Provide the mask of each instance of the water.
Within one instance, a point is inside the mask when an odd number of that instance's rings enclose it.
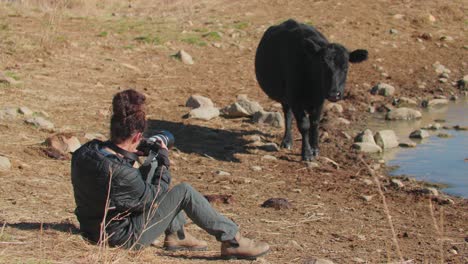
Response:
[[[443,191],[451,194],[468,198],[468,161],[464,160],[468,158],[468,131],[456,131],[452,129],[446,130],[442,129],[436,131],[430,132],[431,136],[423,140],[412,140],[418,144],[417,148],[408,148],[410,149],[398,148],[385,151],[382,158],[391,166],[399,166],[396,170],[392,171],[390,175],[409,175],[421,180],[445,184],[450,186]],[[452,127],[456,125],[468,126],[468,100],[464,100],[455,103],[451,103],[447,106],[428,110],[423,110],[423,119],[415,121],[385,121],[382,116],[376,116],[368,125],[373,132],[384,129],[390,129],[394,130],[398,137],[400,142],[411,141],[408,136],[411,132],[434,122],[435,119],[443,119],[447,121],[440,125],[445,126]],[[446,133],[452,135],[452,138],[440,138],[436,135],[440,133]]]

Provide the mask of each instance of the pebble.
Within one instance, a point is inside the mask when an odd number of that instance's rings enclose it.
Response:
[[[193,109],[189,112],[189,117],[191,118],[205,120],[207,121],[219,116],[221,114],[220,113],[219,109],[214,107],[207,106],[205,107],[201,107]]]
[[[23,115],[26,116],[31,116],[35,113],[27,107],[25,106],[21,106],[23,107],[19,107],[18,112]]]
[[[343,106],[337,103],[329,103],[325,105],[324,110],[324,111],[328,112],[329,111],[337,113],[343,113],[344,109],[343,111]]]
[[[264,149],[262,150],[273,152],[278,151],[280,150],[279,146],[275,143],[270,142],[272,143],[267,143],[260,147],[262,148],[260,149]]]
[[[382,148],[376,144],[375,143],[363,142],[357,142],[352,145],[352,148],[357,150],[361,152],[368,153],[378,153],[382,152]]]
[[[10,160],[6,157],[0,156],[0,171],[4,171],[12,169],[11,168],[11,164]]]
[[[374,139],[377,145],[378,145],[383,149],[387,149],[394,148],[399,146],[398,140],[394,131],[392,130],[382,130],[380,131],[379,131],[375,134]]]
[[[274,156],[269,155],[265,155],[261,158],[264,160],[269,160],[274,161],[278,159]]]
[[[18,109],[16,108],[9,107],[2,110],[0,110],[0,119],[13,119],[17,117],[18,113]]]
[[[355,137],[354,142],[360,142],[376,144],[374,138],[372,130],[368,129],[365,130],[361,132]]]
[[[363,179],[363,181],[362,179],[363,183],[366,183],[364,184],[371,186],[369,185],[373,185],[373,182],[371,180],[367,179]]]
[[[221,176],[230,176],[231,174],[231,173],[220,170],[219,170],[215,172],[216,175]]]
[[[270,198],[264,202],[264,203],[260,206],[270,208],[275,208],[276,210],[285,209],[290,209],[292,206],[289,201],[285,198]]]
[[[351,123],[350,121],[344,118],[340,117],[338,118],[337,119],[338,123],[344,125],[350,125]]]
[[[399,104],[397,105],[402,106],[417,106],[417,101],[413,99],[406,97],[402,97],[400,98],[399,99]]]
[[[417,146],[417,144],[413,142],[407,141],[409,142],[400,142],[399,145],[400,147],[407,148],[413,148]]]
[[[446,133],[439,133],[437,136],[440,138],[449,138],[453,137],[453,135]]]
[[[253,116],[253,122],[261,124],[266,124],[271,125],[271,126],[280,128],[284,126],[284,119],[282,114],[278,112],[274,112],[258,111],[260,112],[256,112]]]
[[[190,54],[189,54],[183,50],[181,50],[176,53],[176,54],[171,55],[171,56],[180,60],[185,64],[191,65],[194,64],[193,58],[192,58]]]
[[[430,100],[423,100],[421,104],[424,107],[433,107],[442,105],[446,105],[450,102],[449,101],[448,99],[434,99]]]
[[[316,168],[320,166],[319,163],[310,161],[307,161],[306,163],[305,161],[307,168]]]
[[[433,123],[435,124],[429,124],[428,127],[427,125],[425,129],[432,130],[438,130],[442,128],[442,125],[438,123]]]
[[[374,196],[372,195],[362,195],[361,197],[364,201],[369,202],[371,201]]]
[[[359,263],[366,263],[366,261],[364,259],[356,257],[354,257],[353,260],[354,262]]]
[[[252,171],[256,171],[259,172],[257,171],[262,171],[262,167],[258,166],[252,166],[250,167]]]
[[[331,260],[319,258],[308,258],[303,261],[303,264],[333,264],[335,263],[331,261]]]
[[[391,185],[395,187],[400,188],[404,187],[404,185],[400,180],[396,179],[391,179]]]
[[[384,83],[379,83],[370,90],[371,94],[375,95],[390,96],[394,94],[395,92],[395,88],[391,85]]]

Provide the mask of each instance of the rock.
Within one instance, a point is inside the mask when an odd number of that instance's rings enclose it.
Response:
[[[176,54],[171,55],[171,56],[180,60],[185,64],[191,65],[194,64],[193,58],[192,58],[190,54],[189,54],[183,50],[181,50],[176,53]]]
[[[262,167],[258,166],[252,166],[250,167],[252,171],[257,171],[255,172],[262,171]]]
[[[400,180],[396,179],[391,179],[391,185],[394,187],[400,188],[404,187],[404,185]]]
[[[376,110],[374,106],[368,106],[367,111],[370,113],[375,113]]]
[[[431,187],[427,187],[422,189],[422,193],[423,193],[434,196],[439,196],[439,191],[435,188]]]
[[[274,127],[279,127],[279,128],[284,126],[284,120],[282,114],[278,112],[274,112],[258,111],[260,112],[256,112],[253,116],[253,122],[261,124],[266,124],[270,125]]]
[[[2,110],[0,110],[0,120],[3,119],[13,119],[17,117],[18,115],[18,109],[16,108],[9,107]]]
[[[407,148],[413,148],[417,146],[417,144],[413,142],[409,141],[407,142],[400,142],[399,145],[400,147]]]
[[[275,143],[267,143],[260,147],[263,150],[273,152],[278,151],[280,150],[279,146]]]
[[[372,195],[362,195],[361,198],[362,199],[367,202],[370,202],[374,196]]]
[[[248,136],[248,140],[249,140],[253,142],[261,142],[262,140],[260,136],[258,135],[253,135],[249,137]]]
[[[207,195],[203,196],[209,201],[207,202],[214,203],[230,204],[234,203],[234,199],[232,195],[215,194],[213,195]]]
[[[430,100],[423,100],[421,104],[424,107],[433,107],[443,105],[447,105],[449,102],[449,100],[445,99],[434,99]]]
[[[374,143],[362,142],[357,142],[352,145],[352,148],[362,152],[369,153],[373,153],[382,152],[382,148]]]
[[[436,18],[431,14],[430,13],[427,17],[428,21],[432,23],[436,22]]]
[[[399,33],[398,30],[392,28],[392,29],[389,30],[389,33],[392,34],[398,34]]]
[[[214,106],[213,102],[209,98],[199,95],[193,95],[189,97],[185,104],[186,107],[194,108],[205,107],[212,107]]]
[[[437,62],[432,65],[438,75],[439,74],[445,73],[449,74],[452,72],[443,65],[438,62]]]
[[[31,116],[35,113],[27,107],[25,106],[23,106],[19,108],[18,111],[21,114],[25,116]]]
[[[422,115],[420,111],[414,109],[403,107],[402,108],[398,108],[391,111],[387,113],[386,118],[388,120],[408,120],[417,119],[422,117]]]
[[[451,95],[450,97],[450,101],[457,101],[458,100],[458,96],[456,95]]]
[[[222,113],[227,116],[230,117],[248,117],[254,115],[256,112],[263,111],[263,109],[259,103],[254,101],[250,101],[246,96],[238,96],[238,101],[229,106],[226,107],[222,109]]]
[[[304,260],[303,264],[333,264],[335,263],[327,259],[315,258],[309,258]]]
[[[377,145],[379,145],[383,150],[398,147],[399,143],[395,133],[393,130],[381,130],[375,134],[374,139]]]
[[[373,185],[373,182],[371,180],[367,179],[364,179],[362,180],[364,184],[365,183],[367,185]]]
[[[438,123],[433,123],[435,124],[429,124],[429,125],[425,127],[425,129],[432,130],[438,130],[442,128],[442,125]]]
[[[442,41],[449,42],[453,42],[454,40],[454,38],[450,36],[441,36],[440,39]]]
[[[340,133],[344,138],[348,140],[352,139],[351,134],[350,136],[347,132],[341,131]]]
[[[25,123],[36,126],[37,127],[41,129],[49,130],[53,130],[54,128],[54,124],[51,122],[47,120],[42,117],[35,117],[25,120]]]
[[[384,104],[380,106],[377,109],[378,112],[388,112],[393,110],[394,109],[396,108],[394,107],[390,104]]]
[[[465,75],[462,79],[458,80],[456,84],[457,88],[461,90],[467,90],[468,88],[468,84],[467,86],[468,80],[468,75]]]
[[[374,139],[373,132],[369,129],[367,129],[362,132],[361,132],[355,137],[354,142],[370,143],[375,144],[376,144]]]
[[[450,134],[446,133],[439,133],[437,136],[440,138],[449,138],[454,137]]]
[[[84,136],[84,138],[90,140],[97,139],[102,141],[106,141],[108,139],[105,136],[99,133],[86,133]]]
[[[269,155],[264,155],[262,158],[262,160],[266,160],[275,161],[278,159],[276,157]]]
[[[219,170],[215,172],[216,175],[221,176],[229,176],[232,175],[228,172],[223,171]]]
[[[325,105],[324,110],[324,111],[328,112],[329,111],[337,113],[341,113],[343,112],[343,108],[342,105],[341,105],[337,103],[329,103]]]
[[[406,106],[416,106],[418,105],[416,100],[406,97],[403,97],[399,98],[399,104],[397,104],[401,107]]]
[[[310,161],[306,161],[308,162],[305,162],[307,167],[308,168],[310,169],[319,167],[320,166],[319,163]]]
[[[6,157],[0,156],[0,171],[6,171],[11,169],[11,164],[10,160]]]
[[[363,259],[358,257],[354,257],[353,260],[354,262],[359,263],[365,263],[367,262]]]
[[[219,116],[220,112],[218,108],[207,106],[205,107],[201,107],[193,109],[190,111],[188,116],[191,118],[205,120],[210,120],[214,118]]]
[[[50,137],[45,140],[45,145],[51,149],[53,149],[62,154],[72,153],[81,146],[81,144],[79,140],[74,136],[70,134],[60,133],[62,134],[57,134]]]
[[[284,198],[271,198],[267,200],[260,206],[268,208],[275,208],[276,210],[285,209],[290,209],[292,206],[288,200]]]
[[[457,130],[458,131],[467,131],[468,129],[468,127],[459,125],[455,125],[454,127],[453,125],[453,129]]]
[[[395,90],[396,89],[392,86],[388,84],[384,83],[379,83],[371,89],[371,94],[375,95],[390,96],[394,94]]]
[[[425,130],[423,129],[419,129],[414,131],[409,135],[410,138],[421,139],[427,138],[431,135]]]

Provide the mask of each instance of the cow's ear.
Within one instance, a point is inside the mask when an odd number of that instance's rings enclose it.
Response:
[[[313,41],[309,39],[304,39],[303,42],[304,48],[305,46],[306,51],[313,51],[314,53],[319,51],[322,48],[318,44]]]
[[[357,49],[349,54],[349,62],[354,63],[358,63],[367,60],[368,56],[368,52],[367,50]]]

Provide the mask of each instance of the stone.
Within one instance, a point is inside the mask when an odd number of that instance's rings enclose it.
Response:
[[[27,107],[25,106],[21,106],[23,107],[19,107],[18,112],[23,115],[26,116],[31,116],[35,113]]]
[[[370,153],[375,153],[382,152],[382,148],[374,143],[362,142],[357,142],[352,145],[352,148],[357,150],[361,152]]]
[[[342,113],[343,111],[343,106],[337,103],[329,103],[325,105],[324,110],[324,111],[328,112],[329,111],[337,113]]]
[[[417,144],[413,142],[409,141],[407,142],[400,142],[399,145],[400,147],[407,148],[413,148],[417,146]]]
[[[422,192],[433,196],[439,196],[439,192],[436,188],[432,187],[427,187],[423,189],[422,188]]]
[[[468,80],[468,75],[465,75],[462,79],[458,80],[456,84],[457,88],[461,90],[467,90],[468,88],[468,84],[467,86]]]
[[[439,74],[445,73],[449,74],[452,72],[443,65],[438,62],[437,62],[432,65],[438,75]]]
[[[363,181],[362,179],[363,183],[366,183],[364,184],[371,186],[369,185],[373,185],[373,182],[371,180],[367,179],[363,179]]]
[[[421,105],[424,107],[434,107],[443,105],[447,105],[449,102],[449,100],[447,99],[433,99],[429,100],[423,100]]]
[[[247,97],[238,97],[237,103],[247,112],[248,116],[251,116],[255,114],[256,112],[263,111],[263,107],[257,102],[249,100]]]
[[[401,108],[397,108],[391,111],[386,114],[386,119],[389,120],[407,120],[418,119],[422,117],[422,115],[420,111],[410,108],[403,107]]]
[[[273,152],[278,151],[280,150],[279,146],[275,143],[267,143],[260,147],[263,150]]]
[[[70,134],[62,133],[58,134],[56,134],[50,137],[45,140],[45,145],[51,149],[53,149],[62,154],[72,153],[80,147],[81,145],[80,141],[74,136]]]
[[[16,108],[11,107],[7,107],[2,110],[0,110],[0,119],[13,119],[17,117],[18,115],[18,109]]]
[[[220,114],[220,112],[218,108],[207,106],[203,107],[201,107],[193,109],[190,111],[188,116],[191,118],[205,120],[207,121],[219,116]]]
[[[361,198],[362,199],[367,202],[370,202],[374,196],[372,195],[362,195]]]
[[[468,129],[468,127],[459,125],[455,125],[454,127],[453,125],[453,129],[457,130],[458,131],[467,131]]]
[[[262,158],[262,160],[266,160],[275,161],[278,159],[276,157],[269,155],[264,155]]]
[[[359,263],[365,263],[367,262],[363,259],[358,257],[354,257],[353,260],[354,262]]]
[[[249,115],[245,109],[239,104],[236,102],[222,109],[221,112],[224,116],[229,117],[235,118],[240,117],[248,117]]]
[[[312,169],[312,168],[316,168],[320,166],[319,163],[310,161],[306,161],[305,163],[306,163],[307,168]]]
[[[250,167],[252,171],[256,171],[257,172],[262,171],[262,167],[258,166],[252,166]]]
[[[446,133],[439,133],[437,136],[440,138],[449,138],[454,137],[450,134]]]
[[[392,28],[392,29],[389,30],[389,33],[392,34],[398,34],[399,33],[398,30]]]
[[[25,123],[35,126],[41,129],[49,130],[53,130],[54,128],[54,124],[51,122],[47,120],[42,117],[35,117],[25,120]]]
[[[308,258],[304,260],[303,264],[333,264],[335,263],[331,261],[331,260],[319,258]]]
[[[253,122],[261,124],[266,124],[271,125],[271,126],[280,128],[284,126],[284,119],[281,113],[277,112],[273,112],[259,111],[260,112],[256,112],[253,116]]]
[[[354,142],[358,142],[367,143],[376,144],[374,139],[373,132],[369,129],[367,129],[361,132],[355,137]]]
[[[454,38],[450,36],[441,36],[440,39],[442,41],[449,42],[453,42],[454,40]]]
[[[0,171],[6,171],[11,169],[11,164],[10,160],[6,157],[0,156]]]
[[[267,200],[260,206],[268,208],[273,208],[277,210],[284,209],[288,209],[292,208],[292,206],[289,201],[285,198],[271,198]]]
[[[171,56],[182,61],[185,64],[191,65],[194,64],[193,58],[192,58],[190,54],[183,50],[181,50],[176,53],[172,55]]]
[[[193,95],[189,97],[185,104],[186,107],[194,108],[205,107],[212,107],[214,106],[213,102],[209,98],[199,95]]]
[[[234,203],[234,198],[232,195],[214,194],[212,195],[204,195],[205,199],[206,199],[211,203],[231,204]]]
[[[427,138],[431,135],[427,132],[428,131],[423,129],[419,129],[414,131],[409,135],[410,138],[421,139]]]
[[[442,128],[442,125],[438,123],[433,123],[435,124],[431,124],[427,125],[425,129],[432,130],[438,130]]]
[[[456,95],[451,95],[450,97],[450,101],[457,101],[458,100],[458,96]]]
[[[345,125],[350,125],[351,123],[350,121],[344,118],[340,117],[338,119],[337,117],[338,124]]]
[[[399,143],[395,133],[393,130],[381,130],[375,134],[374,139],[377,145],[379,145],[383,150],[398,147]]]
[[[379,83],[371,89],[371,94],[376,95],[388,96],[392,96],[395,92],[395,88],[392,86],[388,84],[384,83]]]
[[[393,187],[401,188],[405,186],[404,185],[401,181],[402,180],[395,179],[391,179],[391,181],[390,182]]]
[[[402,97],[400,98],[399,99],[399,105],[400,107],[407,106],[417,106],[418,104],[416,100],[406,97]]]
[[[215,172],[216,175],[221,176],[230,176],[231,174],[231,173],[220,170],[219,170]]]

